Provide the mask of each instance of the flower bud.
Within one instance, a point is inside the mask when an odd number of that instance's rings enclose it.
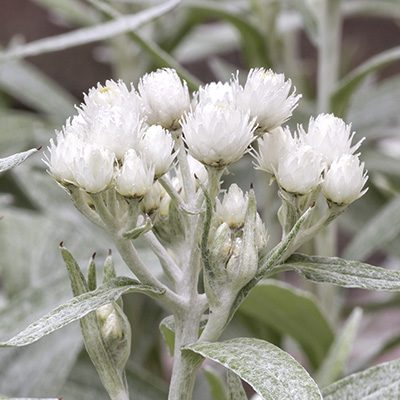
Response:
[[[357,156],[349,154],[345,154],[333,161],[329,169],[325,174],[324,182],[322,184],[322,191],[327,200],[331,201],[338,204],[349,204],[361,197],[368,190],[363,188],[368,178],[367,173],[364,169],[364,163],[361,164]]]
[[[155,179],[160,177],[170,170],[171,166],[176,154],[173,152],[174,146],[173,140],[170,134],[159,125],[153,125],[147,129],[140,143],[140,150],[144,158],[148,165],[154,164],[155,170]]]
[[[238,229],[242,228],[244,224],[248,200],[248,194],[244,195],[242,190],[236,184],[232,184],[227,192],[224,197],[222,203],[216,198],[216,215],[219,219],[225,223],[232,229]]]
[[[151,125],[158,124],[167,129],[171,128],[175,129],[179,127],[178,122],[184,112],[188,111],[190,106],[190,98],[188,88],[186,82],[182,82],[175,70],[166,68],[149,73],[143,76],[140,81],[138,87],[139,92],[143,100],[148,123]]]
[[[113,360],[118,371],[122,374],[130,354],[131,340],[131,328],[128,320],[121,307],[116,303],[110,303],[99,308],[96,312],[100,327],[100,331],[107,349],[109,352]]]
[[[131,149],[126,152],[123,163],[115,177],[115,187],[117,192],[126,197],[141,197],[150,191],[154,180],[154,166],[148,166],[141,157],[138,156],[135,150]]]

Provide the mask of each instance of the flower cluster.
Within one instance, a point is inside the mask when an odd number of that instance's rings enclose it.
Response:
[[[97,193],[112,187],[120,194],[127,197],[141,197],[150,191],[155,180],[170,170],[176,155],[173,138],[165,126],[181,116],[182,112],[190,106],[188,89],[180,80],[175,71],[164,70],[159,73],[165,78],[164,86],[169,85],[174,89],[178,83],[180,91],[188,94],[185,109],[172,109],[177,113],[171,120],[171,114],[167,115],[163,108],[157,105],[157,101],[168,109],[168,97],[163,102],[157,97],[150,102],[156,81],[151,74],[140,82],[140,95],[132,86],[129,90],[122,81],[107,81],[105,86],[99,85],[89,90],[88,94],[84,96],[84,102],[78,109],[78,114],[68,120],[62,131],[57,132],[56,140],[51,139],[45,161],[52,176],[63,185],[72,184],[90,193]],[[174,100],[170,99],[173,105]]]
[[[355,145],[351,144],[354,135],[351,131],[351,126],[345,124],[343,120],[331,114],[321,114],[315,118],[310,118],[307,132],[300,124],[297,134],[292,135],[289,129],[278,127],[258,140],[258,152],[254,153],[258,164],[257,167],[273,175],[282,189],[289,193],[304,195],[314,192],[320,188],[328,200],[340,205],[349,204],[363,195],[366,190],[362,190],[368,178],[364,169],[364,163],[360,162],[358,154],[354,154],[361,144],[362,140]]]
[[[227,83],[215,82],[200,87],[191,99],[186,82],[182,81],[173,69],[161,69],[143,76],[136,91],[132,84],[129,89],[122,81],[107,81],[104,86],[99,84],[88,92],[76,115],[68,119],[64,127],[50,143],[45,161],[52,176],[63,185],[74,185],[90,193],[98,193],[113,187],[123,197],[143,198],[148,193],[146,207],[151,209],[165,193],[158,187],[154,187],[155,182],[173,167],[175,158],[179,151],[185,152],[191,172],[187,176],[206,174],[203,166],[220,170],[237,161],[247,152],[251,151],[251,144],[257,139],[259,152],[253,151],[259,168],[273,175],[286,193],[307,194],[320,188],[328,200],[340,204],[349,204],[365,192],[363,188],[367,179],[363,164],[355,153],[361,142],[351,145],[354,134],[342,120],[325,113],[310,119],[307,132],[301,125],[294,135],[281,125],[290,118],[301,96],[296,94],[290,80],[285,80],[285,76],[262,68],[250,70],[244,85],[240,84],[237,74]],[[178,168],[174,179],[182,180],[182,174]]]

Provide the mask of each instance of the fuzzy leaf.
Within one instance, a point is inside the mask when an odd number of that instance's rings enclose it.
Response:
[[[71,32],[39,40],[19,46],[16,46],[6,51],[0,53],[0,60],[5,59],[27,57],[61,50],[110,38],[115,36],[138,28],[142,25],[170,11],[178,5],[181,0],[171,0],[161,4],[132,15],[122,16],[112,21],[101,24],[91,27],[82,28]]]
[[[229,395],[229,400],[247,400],[247,397],[242,384],[241,380],[238,375],[235,374],[235,373],[228,369],[227,374],[227,383]]]
[[[147,292],[160,293],[160,291],[149,286],[143,285],[132,279],[125,277],[119,277],[104,284],[94,291],[85,293],[75,297],[57,308],[34,323],[29,326],[23,331],[8,341],[0,343],[0,347],[25,346],[38,340],[42,337],[63,327],[68,324],[81,318],[93,311],[106,304],[116,301],[122,294],[130,292]]]
[[[386,291],[400,291],[400,271],[394,270],[389,270],[356,261],[350,261],[335,257],[331,258],[327,257],[309,256],[301,254],[294,254],[285,261],[281,267],[295,270],[299,274],[309,280],[319,283],[328,283],[349,288],[361,288],[369,290]]]
[[[350,97],[358,86],[363,80],[366,77],[370,74],[400,59],[400,46],[398,46],[372,57],[343,78],[338,84],[332,96],[332,108],[335,115],[342,116],[347,107]]]
[[[211,397],[212,400],[228,400],[227,389],[225,383],[220,374],[216,370],[208,366],[203,369],[203,371],[210,387]]]
[[[189,350],[220,364],[231,370],[252,386],[256,392],[266,400],[304,400],[323,399],[316,384],[303,367],[291,356],[279,348],[267,342],[252,338],[238,338],[222,342],[200,342],[185,346],[183,350]]]
[[[264,280],[259,283],[250,293],[239,308],[239,312],[252,317],[280,333],[289,335],[300,344],[313,366],[316,367],[322,362],[332,343],[334,338],[334,334],[330,325],[317,303],[315,298],[307,292],[302,291],[282,282],[271,280]]]
[[[399,399],[400,389],[400,358],[393,361],[381,364],[360,372],[351,375],[332,384],[322,390],[324,400],[366,400],[395,400]]]
[[[380,248],[388,242],[396,237],[400,231],[400,196],[395,198],[381,209],[378,213],[368,220],[367,224],[363,227],[344,251],[344,257],[352,259],[364,259],[370,255],[376,250]]]
[[[342,376],[348,358],[350,353],[351,347],[354,341],[357,330],[361,321],[362,313],[361,309],[356,308],[351,314],[341,332],[335,339],[328,354],[320,368],[317,372],[315,378],[320,387],[324,387],[332,383]]]
[[[23,162],[31,155],[39,150],[40,149],[34,148],[27,151],[19,153],[9,156],[10,157],[0,159],[0,173],[8,170],[17,166]]]

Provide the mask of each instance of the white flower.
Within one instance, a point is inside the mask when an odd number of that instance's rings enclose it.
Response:
[[[246,83],[238,95],[238,102],[243,108],[249,109],[252,118],[257,117],[258,128],[264,131],[268,131],[281,125],[291,116],[293,111],[297,106],[298,101],[301,95],[295,95],[295,88],[290,95],[291,85],[291,80],[285,81],[284,74],[277,74],[270,70],[266,70],[262,68],[251,69],[248,75]]]
[[[275,176],[280,186],[288,192],[300,194],[306,194],[316,189],[322,180],[321,175],[325,167],[321,155],[315,152],[310,146],[304,145],[299,145],[294,147],[282,157],[279,161],[277,170],[275,172]]]
[[[297,141],[291,135],[289,128],[284,128],[278,127],[266,133],[260,138],[257,140],[258,146],[258,151],[253,154],[258,164],[255,168],[263,170],[268,173],[273,174],[275,170],[277,170],[279,161],[282,156],[286,154],[296,145]]]
[[[316,119],[310,118],[307,134],[301,126],[299,128],[299,137],[302,142],[313,147],[318,152],[322,154],[325,162],[329,165],[337,158],[344,154],[354,154],[361,144],[362,140],[352,147],[351,143],[354,136],[355,132],[351,133],[351,125],[346,123],[341,119],[331,114],[319,114]]]
[[[229,188],[228,192],[224,196],[222,203],[216,198],[216,214],[222,223],[226,223],[231,229],[239,229],[243,227],[245,219],[247,209],[248,199],[248,195],[247,193],[244,195],[242,190],[238,186],[237,184],[232,184]]]
[[[90,89],[88,95],[85,95],[84,102],[78,110],[79,115],[73,118],[75,122],[81,126],[81,130],[85,135],[88,142],[100,145],[108,149],[115,154],[120,160],[128,149],[136,147],[142,135],[142,131],[144,120],[142,100],[133,88],[130,92],[122,81],[107,81],[105,86],[99,85],[95,88]]]
[[[127,197],[139,197],[144,195],[150,191],[154,180],[154,166],[148,166],[146,162],[140,157],[138,155],[135,150],[129,149],[124,156],[123,163],[115,177],[115,187],[118,193]]]
[[[143,76],[140,81],[138,87],[139,92],[144,102],[145,110],[149,124],[158,124],[168,129],[178,127],[177,122],[181,117],[185,111],[189,110],[190,104],[190,98],[188,88],[186,82],[182,82],[175,70],[166,68],[149,73]]]
[[[349,204],[351,203],[363,195],[368,190],[363,188],[368,178],[366,171],[364,169],[364,163],[360,163],[359,158],[355,155],[345,154],[333,161],[329,169],[325,174],[324,182],[322,184],[322,190],[325,197],[332,202],[339,204]]]
[[[234,107],[229,104],[216,104],[205,102],[207,103],[199,103],[193,112],[187,114],[181,123],[183,130],[185,140],[192,156],[204,164],[210,166],[223,167],[238,161],[248,149],[248,147],[254,138],[255,121],[250,119],[249,113]]]
[[[229,103],[230,104],[237,104],[237,97],[239,89],[239,86],[236,81],[233,82],[228,82],[224,83],[220,82],[212,82],[204,86],[205,87],[201,86],[195,94],[194,104],[200,103],[204,103],[208,102],[216,104],[222,103],[223,104]]]
[[[79,148],[72,161],[71,165],[71,169],[73,173],[73,180],[81,188],[90,193],[98,193],[110,187],[114,175],[115,155],[107,149],[92,144],[86,143],[83,147]]]
[[[50,139],[50,146],[48,146],[49,155],[45,154],[45,159],[43,160],[48,167],[50,173],[58,182],[67,183],[72,183],[74,180],[74,176],[71,168],[74,158],[76,158],[80,148],[84,147],[84,142],[77,136],[70,133],[70,134],[63,132],[57,132],[56,142],[52,139]]]
[[[155,167],[155,177],[156,179],[160,177],[170,170],[171,167],[176,154],[173,150],[174,148],[174,141],[169,133],[159,125],[153,125],[147,129],[140,143],[140,151],[146,161],[149,165],[153,164]]]

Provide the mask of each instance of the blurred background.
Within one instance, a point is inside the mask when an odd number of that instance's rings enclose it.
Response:
[[[176,8],[148,21],[137,30],[82,44],[70,42],[56,52],[40,45],[33,56],[27,44],[78,32],[79,40],[88,36],[87,29],[156,7],[166,6],[169,2],[148,0],[2,0],[0,10],[0,142],[0,158],[36,146],[46,147],[55,130],[60,129],[89,88],[112,78],[136,84],[143,74],[160,67],[175,67],[193,91],[201,83],[229,80],[238,69],[243,80],[251,67],[265,67],[286,75],[303,97],[289,124],[293,128],[321,112],[333,112],[352,125],[356,140],[366,137],[360,151],[369,171],[368,193],[350,208],[323,240],[330,240],[333,254],[387,268],[400,269],[400,25],[400,0],[342,0],[334,31],[327,34],[319,15],[324,0],[281,0],[183,1]],[[67,276],[58,251],[58,243],[62,240],[84,268],[93,252],[97,252],[100,267],[112,244],[105,234],[85,221],[73,207],[67,196],[47,175],[40,155],[35,155],[20,167],[0,176],[0,213],[5,217],[0,223],[0,337],[4,341],[71,296]],[[227,332],[226,337],[254,335],[279,345],[299,359],[312,373],[318,371],[335,337],[355,307],[364,308],[363,320],[351,332],[356,338],[340,368],[336,378],[380,362],[400,357],[400,296],[395,294],[339,289],[310,284],[291,273],[279,277],[284,286],[274,286],[276,294],[264,298],[262,293],[239,312]],[[107,399],[83,350],[78,323],[72,325],[25,349],[0,349],[0,393],[15,396],[61,396],[65,399]],[[170,370],[170,361],[157,325],[164,315],[158,306],[140,295],[125,296],[125,308],[133,327],[133,350],[128,372],[131,387],[135,386],[135,399],[166,399],[166,384]],[[233,168],[225,183],[236,181],[245,191],[254,181],[260,211],[271,235],[270,247],[280,240],[280,228],[275,215],[280,203],[274,185],[269,186],[269,177],[253,169],[250,155]],[[304,313],[314,313],[325,321],[310,327],[310,342],[320,340],[322,356],[315,356],[315,348],[284,323],[280,324],[271,311],[275,306],[288,320],[294,318],[291,304],[281,304],[288,290],[296,294],[296,301],[304,302]],[[331,61],[335,68],[328,92],[320,92],[318,76]],[[154,256],[139,243],[138,247],[150,268],[160,269]],[[203,375],[199,380],[195,399],[211,398],[201,393],[209,389]],[[253,314],[251,304],[264,304],[270,315]],[[323,58],[321,53],[332,41],[341,46]],[[320,243],[313,243],[308,249],[313,254],[325,253]],[[129,273],[115,253],[117,268],[122,275]],[[312,305],[305,304],[312,295]],[[5,57],[13,52],[13,59]]]

